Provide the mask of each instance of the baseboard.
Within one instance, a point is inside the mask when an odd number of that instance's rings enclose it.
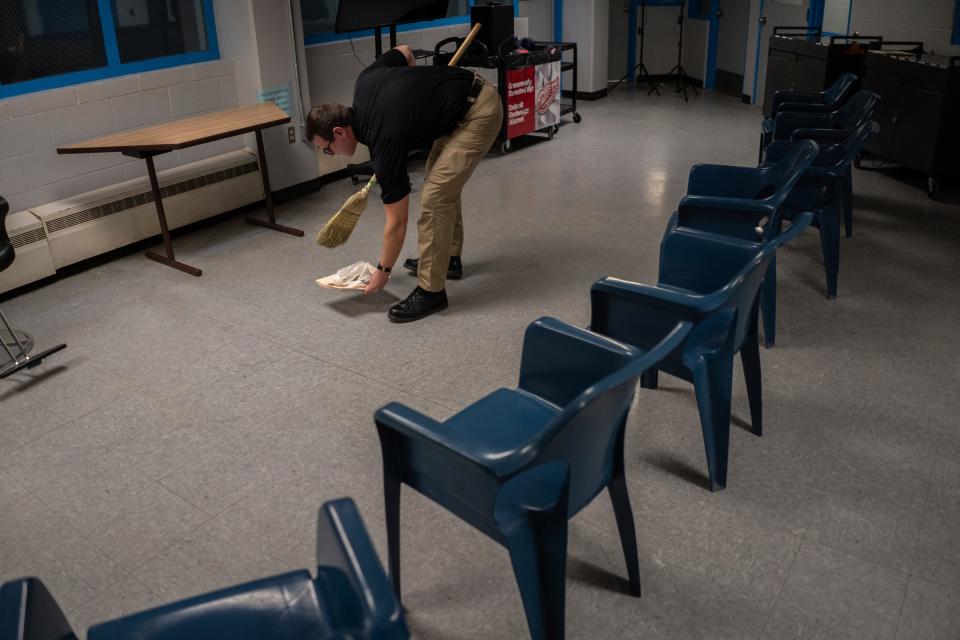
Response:
[[[648,82],[658,82],[663,83],[674,82],[678,80],[678,76],[673,74],[652,74],[642,77],[638,77],[636,81],[638,85],[647,83]],[[703,80],[689,76],[686,76],[688,84],[697,88],[703,88]]]
[[[580,91],[576,92],[576,96],[577,100],[594,101],[606,97],[609,91],[605,88],[591,92],[584,92]],[[561,92],[562,97],[569,98],[573,97],[573,91],[565,90]]]

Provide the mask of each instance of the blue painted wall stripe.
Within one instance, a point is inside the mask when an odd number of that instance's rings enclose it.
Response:
[[[563,13],[564,9],[563,4],[563,0],[554,0],[553,7],[553,12],[554,26],[553,30],[554,36],[553,35],[555,41],[563,41]]]
[[[759,18],[763,17],[765,6],[765,0],[760,0],[757,27],[757,36],[755,56],[755,66],[753,82],[751,92],[751,104],[757,105],[757,95],[760,59],[761,45],[764,25],[759,22]]]
[[[108,0],[98,0],[98,10],[108,67],[114,67],[121,64],[117,41],[112,8],[112,3]]]

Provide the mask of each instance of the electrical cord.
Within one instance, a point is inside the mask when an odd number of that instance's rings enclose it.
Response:
[[[362,61],[358,55],[356,50],[354,46],[354,43],[352,39],[352,32],[348,32],[348,37],[351,47],[354,56],[365,69],[369,65]]]

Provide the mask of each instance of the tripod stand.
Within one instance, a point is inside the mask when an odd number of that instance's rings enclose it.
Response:
[[[687,88],[689,87],[696,95],[700,95],[694,84],[690,82],[689,77],[682,63],[683,45],[683,34],[685,18],[684,8],[685,2],[680,2],[680,14],[678,18],[679,31],[678,44],[678,54],[677,63],[669,72],[668,76],[676,76],[677,86],[674,93],[681,93],[686,103],[688,100]]]
[[[641,13],[640,26],[638,32],[640,38],[639,57],[639,63],[636,68],[638,71],[636,78],[636,84],[645,81],[648,83],[648,96],[654,92],[661,96],[659,88],[663,84],[654,79],[645,66],[644,61],[644,47],[646,20],[646,12],[647,0],[641,0],[640,4],[641,8]]]

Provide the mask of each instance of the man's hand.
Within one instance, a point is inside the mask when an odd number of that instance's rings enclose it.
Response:
[[[391,275],[380,270],[375,270],[372,274],[369,282],[367,286],[364,290],[364,295],[375,293],[383,289],[387,283]]]

